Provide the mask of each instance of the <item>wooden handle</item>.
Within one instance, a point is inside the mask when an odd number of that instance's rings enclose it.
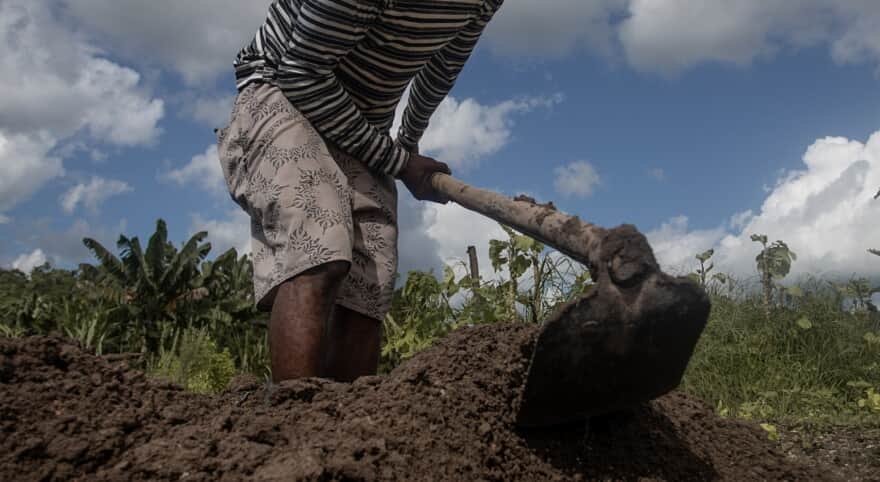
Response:
[[[599,259],[599,248],[607,230],[601,227],[581,221],[577,216],[572,216],[558,211],[552,204],[542,205],[522,196],[514,199],[486,190],[476,188],[446,174],[439,173],[432,176],[431,182],[435,189],[463,207],[481,214],[532,237],[589,266],[596,265]]]

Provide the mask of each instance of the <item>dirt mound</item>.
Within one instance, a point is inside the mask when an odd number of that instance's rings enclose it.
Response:
[[[131,370],[123,360],[94,357],[59,338],[0,339],[0,480],[135,480],[450,479],[539,480],[555,479],[744,480],[819,480],[831,478],[824,469],[795,465],[774,449],[758,427],[716,417],[709,406],[681,394],[670,395],[636,410],[594,420],[586,425],[519,433],[512,428],[513,408],[535,333],[535,328],[518,324],[462,329],[385,377],[364,378],[349,386],[316,379],[267,386],[253,379],[239,378],[227,392],[217,397],[195,396]]]

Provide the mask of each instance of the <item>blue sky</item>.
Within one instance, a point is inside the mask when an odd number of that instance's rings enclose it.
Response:
[[[880,133],[880,97],[876,96],[880,69],[880,4],[871,1],[725,2],[718,0],[544,0],[507,0],[422,142],[427,153],[452,164],[456,174],[467,182],[513,194],[525,192],[604,226],[633,223],[648,234],[663,264],[671,270],[690,269],[695,253],[716,247],[721,268],[748,275],[757,252],[747,237],[755,231],[786,240],[799,255],[796,273],[874,274],[880,261],[864,250],[880,246],[879,202],[870,199],[880,186]],[[90,259],[80,240],[87,235],[112,244],[121,232],[147,238],[159,216],[168,222],[173,237],[180,242],[197,229],[208,228],[218,249],[247,246],[247,220],[221,189],[212,128],[222,125],[234,92],[229,64],[263,17],[267,1],[195,0],[191,2],[118,0],[7,0],[0,5],[1,66],[4,72],[27,72],[0,79],[0,159],[7,173],[0,189],[0,265],[27,268],[45,259],[64,267]],[[430,269],[465,253],[466,244],[476,244],[485,260],[487,240],[500,234],[496,226],[457,207],[420,204],[404,195],[400,203],[402,269]]]

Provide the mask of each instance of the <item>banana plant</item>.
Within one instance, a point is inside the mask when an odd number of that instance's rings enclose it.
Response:
[[[212,261],[202,262],[200,275],[194,284],[196,288],[187,301],[196,307],[191,324],[208,327],[219,344],[230,349],[233,356],[243,370],[255,372],[260,368],[261,351],[253,353],[251,340],[266,336],[259,328],[264,317],[256,308],[253,293],[253,265],[248,255],[239,256],[235,249],[230,249]]]
[[[88,237],[82,241],[98,260],[105,279],[117,285],[124,293],[124,302],[114,315],[117,320],[125,319],[134,321],[137,334],[141,339],[141,350],[154,353],[158,350],[159,336],[159,325],[164,322],[177,323],[187,300],[192,298],[196,280],[199,275],[199,263],[205,259],[211,250],[211,244],[204,241],[207,236],[206,232],[196,233],[178,250],[169,242],[166,223],[160,218],[156,225],[156,230],[149,240],[145,251],[137,237],[129,238],[121,234],[117,243],[119,257],[113,254],[99,242]]]

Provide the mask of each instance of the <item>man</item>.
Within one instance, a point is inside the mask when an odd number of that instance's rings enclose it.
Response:
[[[218,133],[220,159],[230,194],[251,216],[255,295],[260,309],[271,310],[269,340],[274,380],[319,376],[345,381],[376,373],[381,339],[381,321],[390,308],[397,268],[397,196],[394,178],[401,180],[417,199],[446,202],[430,185],[430,177],[437,172],[450,173],[447,165],[419,154],[417,145],[434,111],[448,93],[486,26],[504,0],[275,0],[253,41],[238,54],[235,64],[238,94],[229,125]],[[389,135],[396,107],[410,81],[411,91],[396,141]]]

